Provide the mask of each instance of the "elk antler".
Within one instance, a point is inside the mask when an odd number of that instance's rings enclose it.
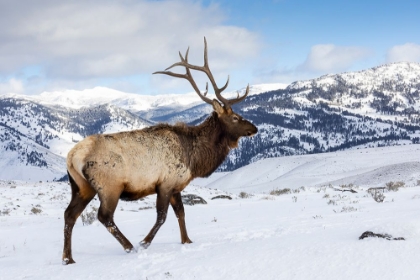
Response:
[[[191,74],[190,69],[200,71],[205,73],[209,79],[211,83],[217,98],[220,101],[224,104],[225,108],[230,108],[234,104],[240,102],[245,99],[249,92],[249,85],[247,86],[246,91],[244,95],[240,97],[238,92],[238,97],[233,99],[228,99],[224,98],[221,94],[227,87],[229,82],[229,75],[226,84],[222,88],[218,88],[214,78],[209,68],[208,62],[207,47],[207,42],[204,36],[204,42],[205,46],[204,53],[204,66],[199,66],[193,65],[188,63],[188,58],[189,48],[186,50],[185,59],[179,51],[180,60],[182,61],[175,63],[163,71],[157,71],[152,74],[164,74],[175,77],[187,79],[191,84],[194,89],[201,99],[207,103],[211,104],[212,100],[206,96],[208,92],[208,83],[206,83],[206,91],[202,94],[198,88]],[[177,66],[184,66],[186,70],[186,74],[178,74],[167,70]]]

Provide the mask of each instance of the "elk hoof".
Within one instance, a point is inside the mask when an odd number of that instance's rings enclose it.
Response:
[[[130,248],[126,248],[125,251],[127,253],[137,253],[137,249],[134,247]]]
[[[148,242],[142,241],[139,243],[140,247],[142,247],[143,249],[147,249],[150,245],[152,243]]]
[[[193,243],[189,238],[186,240],[182,241],[182,244],[189,244]]]
[[[72,264],[76,262],[71,258],[69,259],[70,258],[65,258],[62,260],[62,264],[65,265]]]

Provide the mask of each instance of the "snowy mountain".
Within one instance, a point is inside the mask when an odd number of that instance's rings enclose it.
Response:
[[[363,71],[323,76],[315,79],[295,82],[287,86],[282,84],[256,85],[250,87],[250,95],[244,102],[234,105],[235,110],[258,126],[259,132],[256,136],[242,140],[238,149],[232,151],[219,170],[224,171],[233,170],[264,158],[309,154],[370,147],[416,144],[420,143],[420,63],[392,63]],[[42,93],[36,96],[25,96],[9,95],[0,97],[0,128],[2,141],[0,163],[3,178],[32,180],[43,178],[47,180],[58,179],[65,175],[64,158],[68,150],[78,141],[90,134],[109,132],[140,128],[159,122],[199,124],[213,110],[208,104],[204,104],[196,94],[149,96],[130,94],[104,88],[95,88],[89,90]],[[236,96],[236,91],[225,93],[228,98]],[[37,170],[19,172],[25,168]]]
[[[68,107],[68,108],[79,109],[83,107],[89,107],[110,104],[134,113],[145,114],[151,118],[151,114],[155,114],[161,110],[167,112],[170,110],[180,111],[202,103],[201,99],[197,98],[197,94],[194,92],[183,94],[143,95],[127,93],[112,89],[103,87],[97,87],[90,89],[86,89],[81,91],[73,90],[69,90],[49,92],[44,92],[38,95],[34,95],[30,96],[26,95],[10,94],[4,95],[3,98],[15,98],[27,100],[44,105]],[[285,88],[287,84],[263,84],[251,86],[249,96],[273,90]],[[226,92],[226,97],[230,98],[236,96],[237,91]],[[245,87],[237,92],[241,93],[245,91]]]
[[[418,119],[420,110],[420,90],[419,86],[420,82],[420,64],[414,63],[403,62],[384,65],[363,71],[333,75],[328,75],[312,80],[295,82],[288,87],[288,91],[295,94],[295,100],[303,102],[307,101],[314,102],[323,102],[333,107],[341,108],[345,108],[351,112],[358,114],[363,114],[371,117],[375,117],[381,112],[381,118],[392,120],[396,120],[414,123],[418,123]]]
[[[241,148],[232,152],[230,157],[223,167],[226,170],[231,170],[262,158],[334,151],[354,147],[371,147],[420,143],[420,63],[393,63],[364,71],[325,76],[307,81],[300,81],[293,83],[283,90],[278,90],[251,97],[246,100],[237,107],[237,111],[258,125],[259,133],[252,139],[243,139]]]
[[[210,106],[202,106],[202,102],[195,93],[180,95],[145,96],[125,93],[105,88],[97,88],[82,91],[46,92],[36,96],[8,95],[0,96],[0,178],[37,181],[42,180],[58,180],[65,176],[65,157],[73,145],[90,134],[109,133],[127,130],[138,129],[151,125],[164,114],[165,121],[169,121],[169,115],[175,115],[174,121],[191,121],[204,114],[208,114],[211,110]],[[255,95],[273,89],[286,88],[281,84],[272,84],[268,85],[259,85],[250,87],[250,95]],[[184,111],[188,112],[184,118],[179,117]],[[232,96],[238,93],[232,92],[226,96]],[[194,108],[199,108],[196,112]],[[147,117],[150,121],[143,117]]]
[[[58,180],[66,174],[65,163],[65,157],[67,153],[76,142],[91,134],[107,132],[112,132],[142,128],[151,124],[151,123],[125,110],[113,105],[102,105],[76,109],[57,106],[44,105],[25,99],[2,97],[0,101],[0,137],[1,141],[0,152],[0,178],[5,179],[36,180]]]

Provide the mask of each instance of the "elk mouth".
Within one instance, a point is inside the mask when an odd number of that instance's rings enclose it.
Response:
[[[246,136],[251,137],[255,135],[257,133],[255,133],[248,131]]]
[[[258,131],[258,130],[256,127],[255,130],[250,131],[252,130],[250,130],[246,132],[246,135],[247,137],[251,137],[255,135]]]

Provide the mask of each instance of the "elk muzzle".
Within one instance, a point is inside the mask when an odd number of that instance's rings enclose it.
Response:
[[[258,129],[255,125],[254,125],[250,123],[250,125],[251,127],[246,131],[247,135],[245,136],[251,137],[255,135],[256,133],[257,135]]]

